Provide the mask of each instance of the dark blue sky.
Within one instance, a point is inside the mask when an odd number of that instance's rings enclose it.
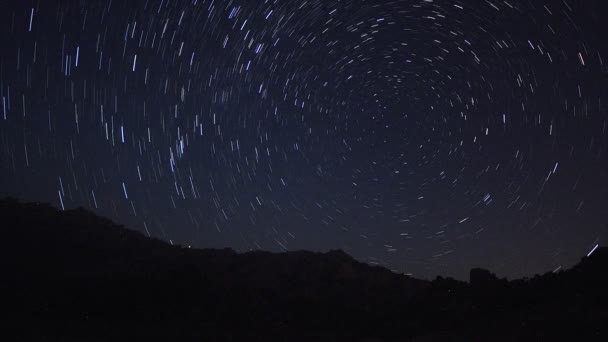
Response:
[[[423,278],[445,275],[465,278],[469,267],[487,267],[501,276],[520,277],[571,265],[598,244],[605,244],[608,231],[608,83],[606,25],[600,18],[602,1],[356,1],[162,1],[13,1],[0,4],[0,195],[49,202],[60,209],[83,206],[134,229],[168,241],[200,247],[231,247],[237,250],[342,249],[359,259]]]

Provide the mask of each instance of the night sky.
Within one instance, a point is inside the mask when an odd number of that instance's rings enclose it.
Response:
[[[21,200],[49,202],[61,210],[82,206],[142,233],[184,246],[280,251],[342,249],[357,259],[425,279],[439,275],[466,278],[470,267],[484,267],[510,279],[570,266],[608,238],[608,28],[603,1],[544,0],[391,0],[228,1],[212,0],[81,0],[4,0],[0,4],[0,197],[11,196]]]

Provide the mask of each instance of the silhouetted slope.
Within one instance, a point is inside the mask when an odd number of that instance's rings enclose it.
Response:
[[[199,250],[170,245],[124,228],[82,209],[60,212],[45,204],[21,204],[15,201],[0,201],[0,213],[3,223],[1,249],[2,267],[10,280],[3,284],[4,291],[11,291],[25,322],[50,323],[49,336],[62,339],[67,337],[57,333],[54,319],[70,326],[70,337],[85,337],[91,333],[112,339],[131,334],[141,339],[176,334],[175,328],[185,334],[182,338],[208,336],[246,336],[256,330],[284,335],[293,330],[331,336],[334,331],[353,336],[371,334],[370,322],[383,322],[415,294],[428,286],[426,282],[395,274],[385,269],[360,263],[339,250],[323,254],[303,251],[278,254],[263,252],[236,253],[231,250]],[[97,329],[99,323],[110,329]]]
[[[458,336],[465,340],[533,341],[546,340],[580,340],[585,337],[598,339],[608,337],[608,291],[608,248],[598,248],[593,255],[584,258],[571,269],[555,273],[551,272],[528,279],[508,281],[497,277],[486,270],[478,269],[471,270],[469,284],[451,279],[438,278],[432,282],[432,286],[414,301],[411,305],[417,312],[417,325],[422,335],[427,331],[433,331],[435,335],[439,332],[447,332],[450,337]]]
[[[486,270],[472,269],[470,284],[449,279],[438,278],[432,282],[420,281],[361,263],[341,251],[324,253],[294,252],[276,254],[258,251],[239,254],[231,250],[202,250],[183,248],[143,236],[82,209],[60,212],[45,204],[22,204],[12,200],[2,200],[0,204],[0,263],[3,273],[1,286],[3,309],[11,318],[3,323],[13,328],[18,340],[78,341],[153,340],[229,341],[233,340],[336,341],[401,340],[535,340],[607,336],[604,322],[608,314],[607,289],[608,249],[601,248],[570,270],[514,281],[500,280]]]

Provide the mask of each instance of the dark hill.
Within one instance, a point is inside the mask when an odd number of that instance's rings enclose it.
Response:
[[[13,340],[62,341],[172,340],[201,341],[330,341],[539,340],[606,336],[608,251],[602,248],[570,270],[514,281],[501,280],[486,270],[472,270],[470,284],[449,279],[438,278],[432,282],[421,281],[361,263],[341,251],[331,251],[325,254],[301,251],[276,254],[265,252],[236,253],[231,250],[199,250],[170,245],[127,229],[82,209],[60,212],[45,204],[22,204],[12,200],[2,200],[0,204],[0,263],[3,272],[0,288],[3,309],[11,318],[2,322],[8,327],[2,331]]]

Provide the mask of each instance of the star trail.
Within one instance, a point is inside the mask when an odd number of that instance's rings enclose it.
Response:
[[[0,195],[31,201],[45,201],[63,210],[82,206],[150,236],[184,246],[278,251],[342,249],[360,260],[423,278],[445,275],[463,278],[472,266],[488,267],[503,277],[526,276],[568,266],[606,241],[608,230],[608,54],[600,1],[336,0],[283,1],[157,0],[115,1],[13,0],[0,4],[0,101]]]

